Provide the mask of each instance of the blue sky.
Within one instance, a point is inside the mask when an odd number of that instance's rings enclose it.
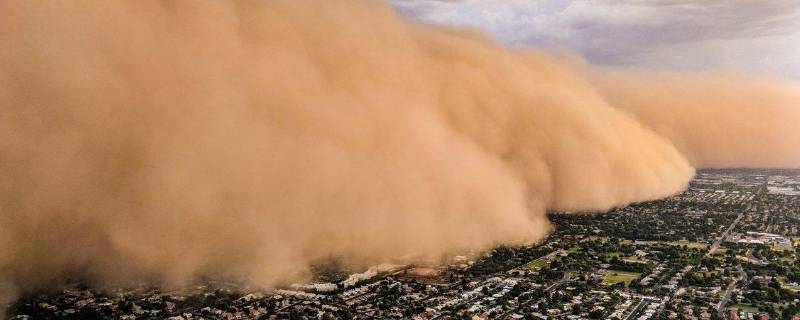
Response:
[[[800,0],[504,0],[500,1],[480,0],[390,0],[397,11],[411,19],[452,26],[479,28],[493,35],[500,41],[511,46],[575,50],[595,64],[649,67],[683,70],[730,69],[800,79]]]

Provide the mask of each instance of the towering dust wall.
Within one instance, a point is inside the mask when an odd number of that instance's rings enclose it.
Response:
[[[727,166],[798,165],[798,85],[706,75],[660,75],[596,70],[541,53],[506,50],[480,34],[415,24],[398,17],[388,5],[373,1],[320,0],[316,1],[275,0],[258,2],[140,1],[0,1],[0,190],[0,290],[8,292],[42,285],[64,274],[78,273],[101,284],[146,280],[177,285],[201,276],[232,278],[267,287],[306,276],[309,263],[334,256],[352,265],[435,260],[443,255],[504,244],[530,243],[542,238],[550,229],[544,210],[593,211],[669,195],[681,191],[693,174],[693,165]]]

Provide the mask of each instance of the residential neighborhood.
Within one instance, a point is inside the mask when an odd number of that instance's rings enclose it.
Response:
[[[601,214],[550,213],[556,230],[542,243],[519,247],[499,247],[489,252],[467,252],[433,265],[380,265],[364,270],[351,270],[334,262],[319,266],[311,283],[290,285],[273,291],[245,290],[238,286],[217,283],[171,292],[145,288],[137,290],[106,292],[80,287],[57,293],[40,293],[23,298],[9,309],[13,319],[38,319],[43,318],[88,319],[111,315],[124,319],[415,319],[617,319],[621,320],[674,319],[796,319],[800,311],[800,269],[796,247],[800,238],[800,179],[795,172],[751,171],[700,171],[687,191],[666,199],[636,204]]]

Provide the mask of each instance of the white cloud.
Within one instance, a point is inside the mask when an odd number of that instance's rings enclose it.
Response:
[[[518,0],[496,1],[471,0],[392,0],[393,5],[403,14],[413,19],[449,25],[481,28],[492,34],[501,41],[515,46],[552,47],[567,47],[578,51],[595,63],[615,65],[641,65],[683,69],[734,68],[771,73],[800,78],[800,1],[794,0],[579,0]]]

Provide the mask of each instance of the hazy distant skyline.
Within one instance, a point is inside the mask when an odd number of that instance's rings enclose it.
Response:
[[[518,0],[496,1],[468,0],[391,0],[401,14],[413,19],[445,25],[475,27],[490,33],[500,41],[513,46],[543,48],[568,48],[577,51],[593,63],[603,65],[641,66],[683,70],[698,70],[724,68],[776,75],[800,80],[800,0],[650,0]]]

